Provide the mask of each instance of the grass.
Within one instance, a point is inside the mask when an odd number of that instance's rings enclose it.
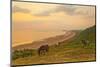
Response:
[[[32,55],[30,56],[23,57],[15,59],[15,61],[13,58],[12,63],[12,65],[23,65],[38,64],[42,64],[59,63],[70,62],[74,62],[89,61],[95,61],[96,59],[96,50],[95,52],[96,48],[95,41],[95,37],[94,33],[96,32],[92,32],[95,30],[88,32],[90,31],[84,30],[86,31],[81,31],[83,32],[79,34],[75,37],[66,43],[66,42],[63,43],[58,46],[52,45],[54,46],[50,46],[50,50],[49,51],[46,55],[42,56],[38,56],[37,51],[38,50],[33,50],[32,53]],[[89,40],[90,41],[89,45],[88,45],[84,47],[82,43],[80,41],[81,39],[85,39],[85,38]],[[91,34],[89,35],[88,35],[84,33],[88,33],[87,32]],[[92,29],[94,29],[93,27]]]
[[[71,44],[63,44],[59,46],[55,47],[56,46],[52,46],[51,45],[50,50],[46,55],[42,56],[38,56],[37,52],[36,51],[34,52],[35,54],[31,56],[17,59],[12,61],[14,62],[11,64],[16,65],[20,65],[35,64],[39,64],[54,63],[68,62],[72,62],[87,61],[94,61],[95,59],[95,45],[96,44],[92,43],[86,47],[80,46],[80,44],[76,45],[74,44],[73,46],[73,43],[69,43]]]

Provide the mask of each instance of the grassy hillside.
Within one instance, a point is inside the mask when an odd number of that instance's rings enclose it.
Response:
[[[88,61],[94,61],[96,60],[95,55],[95,26],[92,27],[91,27],[82,31],[79,33],[75,32],[77,33],[76,38],[75,36],[72,40],[71,38],[70,41],[64,42],[58,46],[52,45],[54,46],[50,46],[50,50],[49,51],[46,55],[42,56],[38,56],[37,51],[38,50],[26,50],[13,53],[13,58],[18,55],[21,56],[16,59],[13,59],[12,63],[14,65],[20,65],[35,64],[39,64],[54,63],[58,63],[69,62],[73,62]],[[79,42],[83,39],[91,41],[90,42],[90,44],[85,47],[83,47],[81,42]]]
[[[96,37],[95,39],[96,31],[96,26],[94,26],[89,28],[88,28],[81,32],[79,36],[79,40],[82,39],[86,39],[90,41],[91,42],[95,42]]]

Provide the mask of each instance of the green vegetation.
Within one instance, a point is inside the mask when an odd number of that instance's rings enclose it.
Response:
[[[34,51],[36,50],[30,49],[26,49],[22,50],[17,50],[12,53],[12,59],[15,60],[19,58],[29,57],[30,56],[34,55]]]
[[[49,51],[46,55],[40,56],[38,56],[37,52],[38,51],[33,49],[33,50],[26,49],[26,50],[15,51],[13,54],[13,65],[19,65],[34,64],[41,64],[52,63],[56,63],[69,62],[73,62],[88,61],[95,61],[96,59],[95,53],[96,54],[95,48],[96,50],[95,39],[96,39],[95,34],[96,33],[95,30],[95,26],[92,27],[87,29],[77,34],[76,37],[75,37],[69,41],[63,43],[58,46],[52,45],[54,46],[50,46],[50,50]],[[87,40],[90,42],[88,46],[87,44],[84,48],[83,45],[83,43],[82,45],[81,40],[84,40],[82,39]]]
[[[96,26],[92,26],[94,27],[91,27],[81,32],[78,38],[80,39],[78,40],[82,39],[86,39],[90,41],[91,42],[95,43],[96,35]]]

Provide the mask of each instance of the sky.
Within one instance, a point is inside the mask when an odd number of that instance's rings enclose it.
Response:
[[[64,30],[76,30],[85,29],[94,25],[95,25],[95,6],[90,6],[70,5],[55,4],[39,3],[22,2],[21,2],[13,2],[12,5],[12,16],[13,26],[14,30],[32,29],[38,31],[51,31],[55,30],[53,31]]]

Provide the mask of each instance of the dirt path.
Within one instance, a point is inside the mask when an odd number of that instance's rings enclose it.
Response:
[[[76,34],[76,33],[72,31],[69,31],[65,33],[65,34],[53,37],[52,37],[45,39],[41,40],[43,41],[38,41],[26,44],[21,45],[14,47],[13,46],[13,50],[17,50],[26,49],[36,49],[40,47],[42,45],[43,45],[47,44],[51,46],[52,45],[57,45],[65,41],[67,42],[67,40],[69,40],[75,36]]]

